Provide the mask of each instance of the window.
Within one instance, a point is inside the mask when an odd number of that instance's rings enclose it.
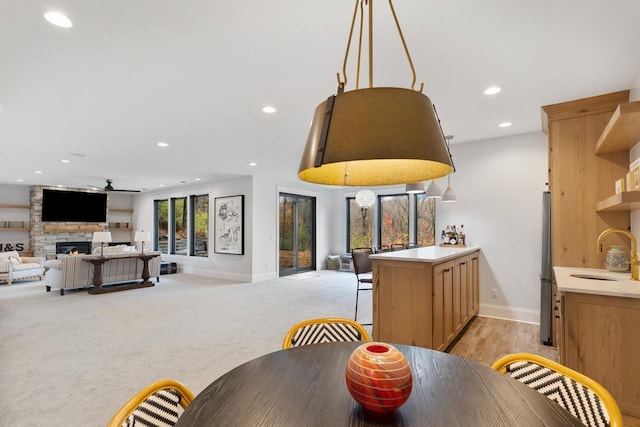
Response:
[[[365,208],[361,208],[356,201],[354,197],[349,197],[346,199],[347,205],[347,252],[351,252],[352,248],[365,247],[374,247],[373,235],[374,231],[373,219],[374,211],[373,207]]]
[[[179,255],[187,255],[188,242],[187,233],[187,200],[185,196],[181,198],[172,198],[171,200],[173,227],[172,249],[171,253]]]
[[[398,195],[378,196],[379,212],[379,245],[389,245],[400,243],[406,245],[409,241],[409,198],[408,194],[400,194]]]
[[[154,203],[155,207],[154,211],[155,221],[155,233],[154,250],[159,251],[162,253],[168,254],[169,233],[168,210],[168,200],[155,200]]]
[[[280,193],[279,200],[279,275],[283,276],[315,269],[315,197],[306,196],[284,193]]]
[[[191,240],[192,244],[191,255],[204,257],[208,257],[209,213],[209,195],[200,195],[196,196],[191,196],[191,219],[192,227]]]
[[[416,195],[416,210],[415,214],[416,220],[416,241],[419,246],[430,246],[435,245],[435,214],[436,208],[435,199],[426,197],[424,193]]]

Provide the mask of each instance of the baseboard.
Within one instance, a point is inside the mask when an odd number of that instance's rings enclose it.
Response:
[[[535,324],[539,324],[540,320],[540,312],[537,310],[526,309],[495,305],[485,304],[480,304],[479,311],[480,316],[496,318],[529,323]]]
[[[231,280],[240,282],[245,283],[253,281],[250,275],[236,273],[232,273],[219,271],[213,271],[208,269],[204,269],[198,268],[191,266],[182,264],[178,264],[178,272],[200,276],[222,279]]]
[[[277,272],[269,272],[267,273],[257,274],[252,276],[252,282],[257,282],[276,279],[278,278],[278,276]]]

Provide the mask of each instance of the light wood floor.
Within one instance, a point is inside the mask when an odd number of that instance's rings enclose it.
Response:
[[[555,348],[541,344],[539,337],[539,325],[485,317],[476,317],[456,343],[449,349],[449,353],[489,366],[501,357],[508,354],[520,352],[525,352],[539,355],[558,362],[558,354]],[[640,418],[631,417],[623,415],[625,427],[640,427]]]
[[[450,348],[449,353],[489,366],[501,357],[512,353],[525,352],[539,355],[558,362],[557,349],[543,345],[539,338],[539,325],[485,317],[476,317],[454,346]]]

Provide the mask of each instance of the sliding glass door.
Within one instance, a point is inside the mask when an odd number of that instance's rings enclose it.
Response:
[[[315,197],[310,197],[284,193],[280,193],[279,200],[279,276],[294,274],[299,272],[315,270]]]

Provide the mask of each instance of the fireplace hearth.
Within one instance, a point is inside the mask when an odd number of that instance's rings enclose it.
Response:
[[[56,242],[56,254],[68,254],[72,253],[87,254],[91,254],[91,246],[92,246],[91,242]]]

